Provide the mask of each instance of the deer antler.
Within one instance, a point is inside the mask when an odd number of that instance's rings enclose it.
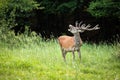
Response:
[[[99,26],[98,24],[95,27],[92,28],[90,28],[92,26],[89,24],[87,25],[86,24],[82,24],[82,21],[80,22],[78,27],[80,30],[85,31],[85,30],[91,31],[91,30],[96,30],[101,28],[98,27]],[[82,25],[81,24],[82,24]]]

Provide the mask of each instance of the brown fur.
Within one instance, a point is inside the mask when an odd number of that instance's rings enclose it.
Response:
[[[73,37],[67,36],[60,36],[58,39],[60,46],[65,49],[72,48],[75,46],[75,42]]]

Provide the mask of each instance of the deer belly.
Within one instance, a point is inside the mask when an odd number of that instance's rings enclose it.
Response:
[[[65,51],[74,51],[75,49],[75,44],[71,44],[67,43],[69,44],[63,44],[62,47]]]

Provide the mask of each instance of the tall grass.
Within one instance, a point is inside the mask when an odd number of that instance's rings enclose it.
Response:
[[[7,37],[4,35],[0,42],[0,80],[120,80],[120,59],[119,55],[120,51],[119,52],[120,47],[120,43],[115,44],[113,45],[103,44],[95,45],[97,44],[92,44],[84,43],[82,47],[81,48],[82,57],[81,61],[79,60],[77,52],[75,55],[76,57],[75,61],[73,61],[71,53],[67,53],[66,60],[67,58],[67,63],[64,63],[61,53],[59,45],[56,39],[45,41],[40,38],[37,34],[33,32],[30,36],[22,34],[23,35],[15,36],[14,33],[10,32],[7,36],[9,37]]]

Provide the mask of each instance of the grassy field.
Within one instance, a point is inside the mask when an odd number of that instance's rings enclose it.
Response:
[[[24,47],[18,47],[20,48],[14,47],[12,49],[12,45],[8,47],[7,44],[1,42],[0,45],[0,80],[120,80],[120,57],[116,57],[117,53],[120,53],[119,48],[115,47],[113,46],[115,45],[100,44],[98,45],[94,44],[90,44],[84,43],[82,47],[81,48],[82,57],[81,61],[79,60],[77,52],[76,54],[75,61],[73,61],[71,52],[70,54],[69,52],[66,57],[67,59],[67,63],[64,63],[61,53],[60,48],[57,42],[58,41],[52,40],[54,41],[46,41],[48,42],[41,41],[39,45],[31,43],[28,46]]]

